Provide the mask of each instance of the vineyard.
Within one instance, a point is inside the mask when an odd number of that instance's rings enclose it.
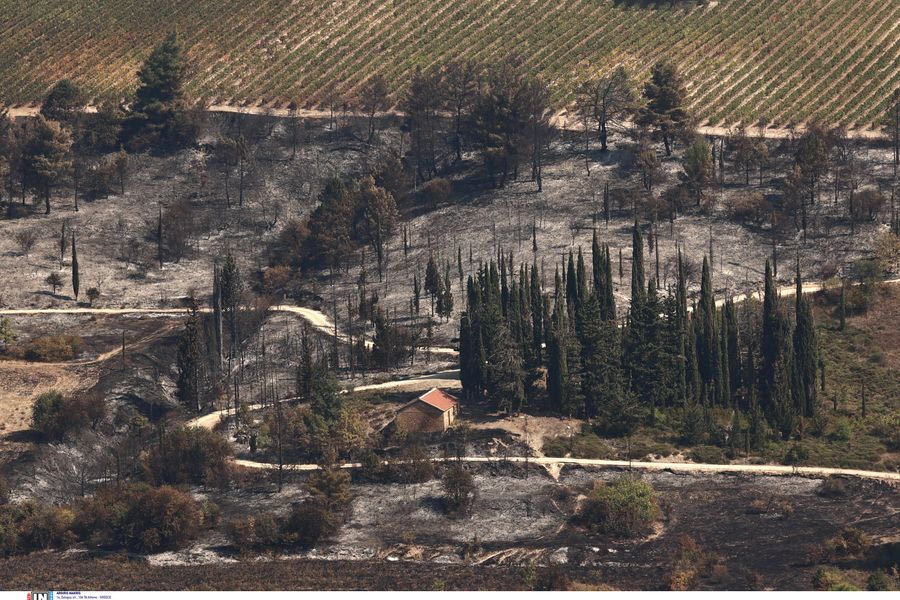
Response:
[[[123,94],[135,85],[136,69],[155,44],[174,26],[192,62],[188,92],[210,103],[281,107],[293,100],[306,107],[316,107],[330,89],[351,99],[374,74],[382,74],[395,93],[403,87],[416,66],[442,65],[451,59],[468,58],[485,62],[511,54],[518,56],[529,71],[540,72],[552,86],[560,106],[571,101],[579,83],[623,63],[642,79],[654,61],[667,58],[679,64],[686,77],[694,110],[706,124],[727,126],[742,120],[783,127],[815,118],[865,129],[879,120],[891,92],[900,85],[900,0],[722,0],[699,5],[603,0],[330,0],[206,0],[146,2],[135,0],[0,0],[0,100],[9,104],[33,104],[59,78],[72,78],[96,97]]]

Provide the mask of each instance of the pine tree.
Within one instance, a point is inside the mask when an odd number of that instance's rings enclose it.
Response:
[[[168,144],[185,142],[188,136],[179,127],[179,113],[184,110],[183,82],[186,74],[186,66],[182,50],[175,33],[170,33],[161,44],[157,46],[143,64],[138,73],[139,85],[132,100],[129,113],[123,125],[123,131],[126,138],[132,146],[160,142]]]

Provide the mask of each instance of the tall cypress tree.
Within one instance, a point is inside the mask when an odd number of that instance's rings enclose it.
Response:
[[[702,273],[700,297],[697,308],[697,315],[699,326],[699,335],[697,349],[698,363],[703,389],[707,396],[706,400],[712,404],[721,401],[720,342],[717,335],[716,318],[716,310],[708,261],[704,256]]]
[[[727,339],[727,361],[729,369],[730,383],[730,393],[732,398],[736,397],[738,390],[743,387],[742,369],[740,351],[740,346],[739,331],[735,307],[733,299],[729,298],[724,305],[725,321],[725,328]]]
[[[818,408],[817,391],[817,380],[819,357],[813,314],[808,300],[802,292],[802,285],[798,262],[797,275],[796,321],[793,340],[795,376],[796,380],[796,394],[798,398],[798,407],[804,417],[811,418],[816,414]]]
[[[543,352],[542,345],[544,341],[543,330],[544,311],[540,278],[535,260],[532,265],[531,269],[530,292],[532,324],[532,341],[534,348],[534,355],[537,365],[541,364]]]
[[[72,283],[74,295],[77,301],[79,294],[80,281],[79,266],[77,255],[76,242],[74,232],[72,234]]]
[[[637,312],[637,308],[646,301],[646,293],[643,254],[643,244],[642,235],[637,221],[635,221],[632,232],[632,253],[633,255],[631,285],[631,310],[633,314]]]
[[[548,370],[547,381],[548,397],[551,409],[560,412],[568,404],[566,396],[567,390],[566,382],[569,378],[567,359],[566,313],[565,303],[561,296],[557,296],[548,339]]]
[[[605,257],[602,249],[599,244],[596,229],[594,229],[592,239],[591,254],[592,252],[592,275],[594,291],[599,297],[603,296],[602,290],[605,283],[605,276],[602,271],[605,265]]]
[[[616,319],[616,307],[614,295],[614,289],[612,281],[613,274],[611,264],[609,246],[607,245],[605,249],[605,271],[606,283],[604,287],[604,295],[601,299],[601,304],[604,320],[613,321]]]

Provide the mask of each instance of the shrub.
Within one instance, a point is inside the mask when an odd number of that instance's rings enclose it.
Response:
[[[853,427],[851,422],[846,418],[840,418],[835,423],[830,434],[831,439],[838,441],[847,441],[851,439],[853,432]]]
[[[600,481],[595,482],[593,490],[585,502],[581,512],[581,519],[591,527],[609,533],[627,536],[633,536],[644,532],[661,515],[656,494],[648,483],[626,476],[622,476],[608,484]]]
[[[202,428],[181,427],[165,434],[159,445],[153,446],[146,458],[144,466],[147,478],[159,485],[166,484],[174,485],[189,484],[216,486],[226,486],[230,478],[230,471],[228,461],[233,452],[228,442],[215,432]]]
[[[86,292],[90,304],[92,307],[101,294],[100,290],[96,287],[90,287]]]
[[[787,451],[782,459],[782,463],[786,465],[797,465],[809,459],[809,453],[805,446],[799,443],[794,443]]]
[[[293,506],[290,512],[281,524],[280,531],[282,543],[289,546],[298,546],[306,549],[314,547],[320,540],[334,533],[337,529],[339,522],[334,514],[330,512],[324,507],[311,502],[304,502]]]
[[[37,397],[32,407],[32,428],[42,434],[45,438],[55,440],[61,439],[67,430],[67,422],[63,407],[63,398],[61,393],[54,390],[42,394]]]
[[[771,214],[772,207],[761,192],[751,192],[740,195],[734,199],[730,207],[731,217],[735,220],[741,223],[748,223],[757,226],[761,226]]]
[[[826,547],[835,558],[858,557],[863,555],[868,551],[871,546],[871,539],[865,533],[858,529],[852,527],[843,529],[839,534],[827,542]]]
[[[229,520],[225,527],[226,535],[238,551],[243,553],[252,550],[268,550],[292,547],[307,549],[314,547],[319,541],[336,531],[339,523],[335,515],[329,512],[323,507],[308,500],[301,503],[294,504],[288,514],[280,518],[272,513],[264,513],[254,516]]]
[[[728,462],[722,449],[714,446],[704,445],[695,447],[691,452],[691,460],[698,463],[719,464],[724,464]]]
[[[473,475],[459,463],[453,463],[445,473],[442,480],[442,486],[444,490],[444,500],[446,512],[451,515],[464,515],[469,513],[474,502],[476,491]]]
[[[867,591],[891,591],[892,587],[890,579],[883,571],[877,571],[870,574],[867,581]]]
[[[421,188],[419,193],[422,203],[427,206],[434,208],[448,201],[452,194],[452,186],[449,180],[442,178],[434,178],[425,183]]]
[[[182,547],[195,538],[203,524],[203,512],[190,495],[168,486],[155,488],[144,485],[127,485],[118,488],[112,487],[101,489],[94,496],[83,501],[77,506],[74,530],[85,540],[94,545],[111,548],[124,548],[146,552],[154,552]]]
[[[66,509],[43,505],[30,501],[20,503],[0,505],[0,556],[5,556],[52,548],[61,548],[71,544],[74,539],[71,528],[74,517],[73,513]]]
[[[813,585],[815,589],[822,591],[858,591],[858,588],[849,583],[841,572],[836,569],[831,568],[827,569],[820,568],[815,573],[813,579]]]
[[[818,490],[819,495],[827,497],[840,497],[847,494],[847,479],[842,477],[832,476],[824,479]]]
[[[574,436],[562,436],[545,440],[542,450],[546,456],[563,457],[569,455],[576,458],[597,459],[611,459],[615,454],[614,450],[594,433],[588,433]]]
[[[82,352],[83,340],[79,336],[69,335],[60,335],[56,336],[43,336],[35,339],[18,348],[12,348],[10,352],[21,356],[27,360],[37,362],[59,362],[71,360],[77,357]]]
[[[94,429],[106,415],[106,407],[102,398],[86,396],[63,397],[58,391],[50,391],[38,396],[32,408],[32,427],[49,440],[61,440],[67,433],[89,426]]]
[[[33,230],[24,229],[16,232],[13,237],[22,255],[28,256],[36,243],[38,238],[37,233]]]

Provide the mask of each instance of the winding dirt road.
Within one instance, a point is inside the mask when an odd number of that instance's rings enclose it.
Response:
[[[839,475],[900,482],[900,473],[817,467],[801,467],[777,465],[717,464],[661,462],[643,462],[616,460],[515,456],[502,458],[490,457],[462,457],[462,461],[472,463],[484,463],[502,461],[543,465],[553,474],[562,466],[571,465],[693,472],[742,473],[765,475],[824,476]],[[359,386],[349,391],[359,391],[392,389],[412,391],[435,387],[460,388],[459,370],[447,370],[406,379]],[[58,308],[36,309],[0,309],[0,315],[83,314],[132,314],[184,315],[188,309],[139,308]],[[279,305],[269,309],[275,312],[286,312],[299,316],[321,331],[330,335],[334,333],[334,324],[326,315],[314,309],[289,305]],[[233,409],[223,409],[188,421],[186,425],[211,429],[225,416],[233,414]],[[234,464],[251,469],[276,469],[276,464],[236,459]],[[298,471],[311,471],[320,468],[315,464],[289,464],[283,468]],[[810,282],[803,285],[803,293],[819,292],[825,286],[820,282]],[[732,297],[736,303],[761,297],[761,291]],[[432,353],[456,356],[458,352],[451,348],[431,348]],[[779,296],[793,296],[796,292],[796,286],[785,286],[779,289]],[[340,468],[358,468],[360,463],[345,463]],[[900,284],[900,277],[884,281],[888,284]],[[114,356],[116,352],[112,351],[100,358],[104,359]],[[259,409],[262,405],[253,405],[250,409]],[[202,308],[200,312],[208,312],[210,308]],[[446,459],[436,458],[435,463]]]

